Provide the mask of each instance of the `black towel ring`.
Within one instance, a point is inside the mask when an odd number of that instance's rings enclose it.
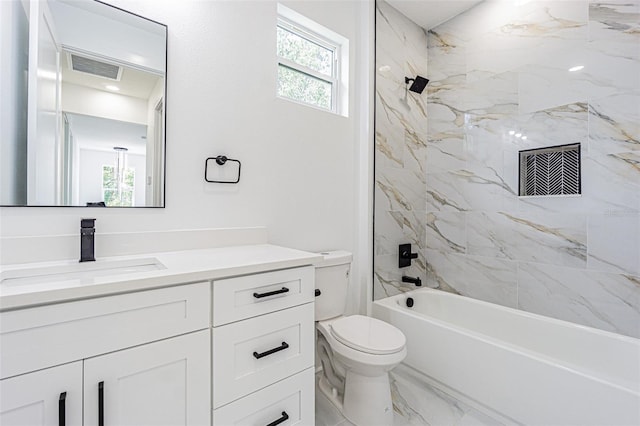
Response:
[[[235,159],[229,158],[223,155],[219,155],[215,157],[210,157],[206,159],[205,164],[205,174],[204,172],[205,181],[211,183],[218,183],[235,184],[240,181],[241,167],[241,162]],[[236,180],[227,181],[223,181],[213,180],[208,179],[208,168],[210,160],[215,160],[215,163],[220,166],[224,165],[228,162],[234,162],[238,163],[238,169],[237,176]]]

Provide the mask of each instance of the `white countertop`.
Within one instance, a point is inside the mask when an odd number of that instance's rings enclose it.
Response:
[[[17,309],[40,305],[149,289],[267,271],[310,265],[322,259],[322,255],[268,244],[238,246],[159,253],[146,253],[141,255],[112,257],[96,260],[94,264],[116,260],[155,258],[164,265],[164,269],[79,279],[54,280],[44,283],[0,284],[0,311]],[[78,264],[78,260],[1,266],[0,274],[7,275],[12,271],[30,268],[43,268]]]

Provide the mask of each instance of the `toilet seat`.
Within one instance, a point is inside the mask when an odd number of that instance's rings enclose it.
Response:
[[[406,346],[397,352],[385,354],[377,354],[369,353],[359,349],[353,348],[353,344],[348,345],[337,339],[332,331],[333,324],[343,317],[339,318],[316,322],[316,328],[329,344],[332,350],[334,355],[341,359],[343,362],[351,364],[355,362],[368,368],[378,369],[379,367],[386,368],[386,366],[394,366],[403,360],[406,356]]]
[[[376,355],[384,355],[397,353],[403,350],[406,343],[406,339],[403,333],[393,326],[383,321],[370,317],[359,315],[353,315],[338,319],[331,324],[331,335],[339,342],[350,348],[366,353]]]

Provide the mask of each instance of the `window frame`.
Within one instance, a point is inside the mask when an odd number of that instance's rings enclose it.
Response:
[[[326,108],[320,105],[292,98],[279,94],[276,84],[276,94],[279,98],[316,108],[322,110],[340,114],[339,107],[341,65],[342,59],[341,44],[306,27],[280,14],[278,16],[276,28],[280,28],[323,48],[332,51],[333,58],[332,63],[332,75],[323,74],[306,66],[289,59],[283,57],[279,55],[276,48],[277,66],[278,71],[281,66],[302,74],[314,79],[328,83],[331,87],[331,104],[330,108]]]

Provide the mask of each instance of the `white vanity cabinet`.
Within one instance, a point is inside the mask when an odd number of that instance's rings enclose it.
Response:
[[[314,425],[314,267],[308,266],[213,281],[213,328],[212,337],[213,371],[213,426],[246,425]]]
[[[43,306],[0,313],[0,346],[2,353],[0,364],[0,422],[2,426],[39,424],[60,425],[206,425],[210,424],[210,283],[200,283]],[[63,392],[65,405],[58,403]]]
[[[210,412],[209,389],[210,377],[209,330],[200,331],[84,360],[84,426],[117,425],[152,425],[156,426],[197,425],[208,425],[210,421]]]
[[[82,426],[82,378],[83,370],[82,361],[71,363],[9,378],[0,381],[0,425],[7,426],[19,425],[40,426],[60,425],[75,426]]]
[[[100,277],[22,284],[2,281],[4,270],[0,271],[0,296],[0,426],[30,425],[67,426],[158,426],[303,425],[314,425],[314,269],[312,265],[318,255],[265,244],[153,254],[166,269],[135,273],[119,278]],[[18,274],[11,267],[6,276]]]

